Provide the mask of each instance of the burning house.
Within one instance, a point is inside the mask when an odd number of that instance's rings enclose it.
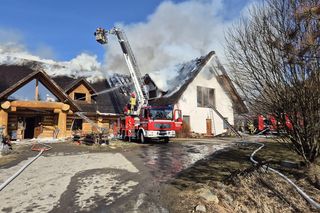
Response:
[[[74,131],[79,131],[86,133],[97,131],[97,127],[107,129],[112,133],[117,133],[124,107],[128,102],[132,87],[130,76],[118,74],[114,74],[109,78],[100,78],[94,81],[89,81],[81,77],[72,77],[64,75],[54,76],[49,76],[41,66],[26,64],[20,65],[0,65],[0,126],[5,126],[5,134],[9,134],[13,139],[42,138],[47,137],[62,138],[71,136]],[[171,105],[182,110],[184,123],[189,124],[193,132],[209,135],[217,135],[226,131],[228,127],[225,121],[233,125],[235,114],[245,113],[247,109],[240,97],[223,67],[218,61],[214,52],[210,52],[205,56],[190,61],[177,66],[175,71],[176,75],[167,81],[168,88],[158,88],[157,79],[152,74],[144,76],[144,84],[148,91],[149,105]],[[83,119],[78,112],[86,116],[89,120]]]
[[[247,109],[241,98],[233,85],[224,68],[216,56],[215,52],[212,51],[205,56],[190,61],[177,66],[177,75],[172,79],[167,82],[169,86],[165,92],[165,94],[160,97],[155,97],[149,102],[154,105],[165,105],[170,104],[182,110],[183,118],[184,122],[190,126],[192,132],[208,135],[217,135],[227,131],[228,127],[227,122],[233,126],[235,114],[247,113]],[[160,90],[162,94],[164,89]]]

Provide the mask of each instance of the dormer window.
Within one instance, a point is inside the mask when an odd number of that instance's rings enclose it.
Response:
[[[74,95],[74,100],[81,101],[86,101],[86,93],[81,93],[75,92]]]

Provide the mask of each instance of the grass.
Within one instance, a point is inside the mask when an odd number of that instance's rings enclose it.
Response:
[[[193,166],[179,173],[174,180],[169,183],[165,193],[170,194],[176,194],[174,202],[179,202],[185,206],[181,209],[171,208],[172,212],[187,212],[195,206],[201,203],[205,204],[210,212],[221,212],[225,211],[229,212],[240,211],[246,209],[250,212],[252,211],[273,212],[269,209],[278,209],[278,212],[294,212],[298,209],[305,211],[313,211],[297,192],[281,178],[271,173],[265,173],[255,172],[247,177],[239,177],[239,181],[235,186],[234,183],[229,185],[226,181],[231,174],[252,167],[249,157],[252,153],[259,146],[254,144],[236,144],[235,146],[219,151],[208,157],[195,163]],[[288,161],[299,164],[302,160],[302,158],[283,144],[267,139],[261,139],[266,146],[256,154],[255,159],[261,162],[271,162],[270,166],[278,170],[287,175],[296,182],[309,194],[319,202],[320,200],[320,191],[313,186],[308,169],[304,167],[294,168],[288,168],[281,166],[281,161]],[[213,205],[200,199],[196,194],[196,190],[203,187],[210,187],[218,196],[220,200],[219,205]],[[276,188],[291,204],[284,201],[258,181],[262,179],[271,182]],[[174,204],[169,202],[169,208]],[[240,205],[243,209],[239,211]],[[215,211],[215,209],[220,209],[219,211]],[[265,211],[260,209],[265,208]]]

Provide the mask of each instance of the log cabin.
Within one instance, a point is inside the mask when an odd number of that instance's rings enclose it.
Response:
[[[96,126],[103,127],[116,134],[123,108],[127,101],[127,97],[116,91],[109,93],[100,93],[110,88],[107,80],[102,80],[90,83],[84,78],[73,78],[66,76],[50,77],[43,69],[38,66],[14,65],[0,65],[0,126],[4,128],[4,134],[9,136],[13,139],[19,140],[35,138],[62,138],[71,137],[75,131],[79,131],[83,134],[90,133],[98,130]],[[80,112],[87,116],[91,121],[91,123],[77,116],[76,112]],[[92,122],[96,124],[92,126]]]

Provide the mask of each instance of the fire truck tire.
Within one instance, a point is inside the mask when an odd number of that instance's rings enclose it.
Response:
[[[141,131],[140,130],[139,137],[141,143],[145,143],[146,142],[146,138],[144,136],[143,132]]]
[[[164,138],[164,143],[169,143],[169,138]]]

